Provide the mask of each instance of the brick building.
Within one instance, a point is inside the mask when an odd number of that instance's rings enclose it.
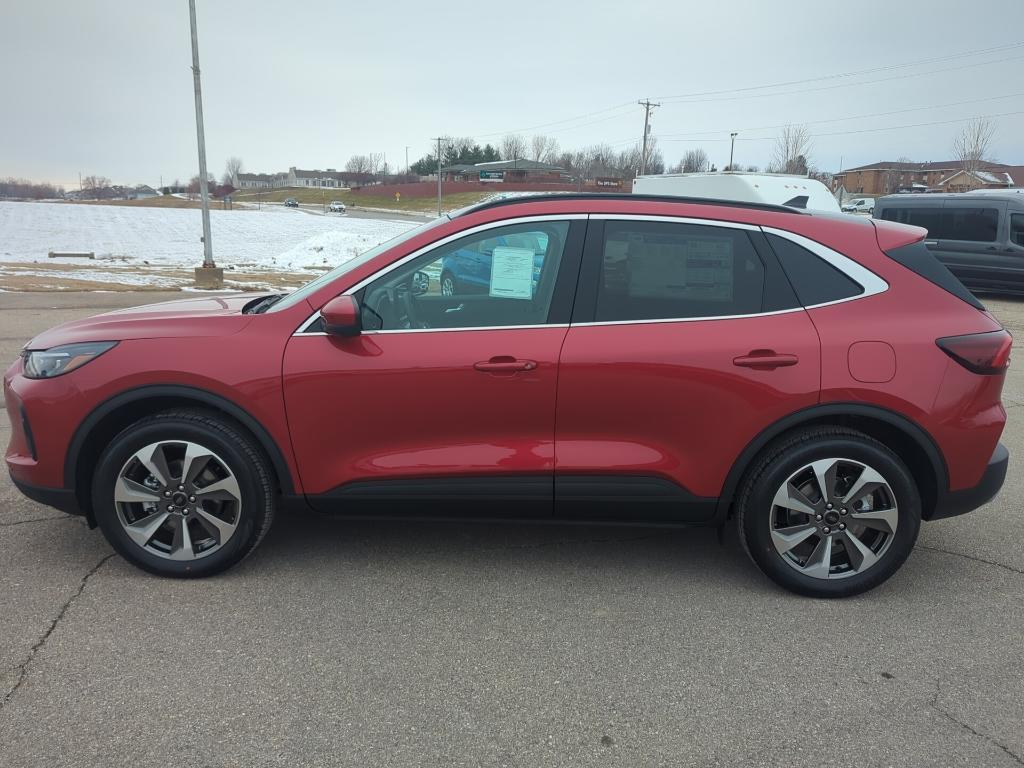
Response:
[[[1024,167],[993,163],[983,163],[979,172],[973,173],[964,170],[960,161],[950,160],[939,162],[905,162],[885,161],[843,170],[834,176],[834,189],[843,188],[848,194],[880,196],[897,192],[952,192],[980,188],[1006,188],[1024,185]]]

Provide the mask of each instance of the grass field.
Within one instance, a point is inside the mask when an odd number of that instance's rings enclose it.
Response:
[[[301,204],[312,205],[328,204],[334,200],[340,200],[348,207],[380,208],[403,211],[427,213],[438,210],[436,197],[426,197],[412,198],[404,196],[397,202],[393,196],[354,194],[348,190],[328,189],[278,188],[260,192],[247,190],[234,193],[231,198],[237,202],[254,203],[259,201],[268,202],[282,202],[289,197],[295,197]],[[447,211],[476,203],[493,193],[486,192],[466,192],[444,195],[442,199],[442,208]]]
[[[83,200],[77,201],[69,200],[61,202],[69,204],[108,205],[136,207],[200,209],[201,205],[200,200],[189,200],[172,196],[158,196],[156,197],[133,200]],[[211,199],[211,209],[220,209],[224,207],[220,200]]]

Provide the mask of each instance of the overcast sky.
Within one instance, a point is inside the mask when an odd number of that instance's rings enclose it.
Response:
[[[653,131],[669,164],[693,147],[703,147],[719,167],[728,162],[730,131],[738,131],[737,162],[766,165],[779,124],[805,123],[813,134],[812,163],[828,170],[903,156],[919,161],[949,159],[959,119],[991,115],[996,127],[993,155],[1002,162],[1024,164],[1024,0],[850,0],[602,2],[462,2],[347,2],[332,0],[197,0],[209,169],[220,177],[227,156],[238,155],[248,171],[343,167],[350,155],[384,151],[390,164],[414,160],[429,151],[429,137],[446,134],[497,142],[505,132],[550,133],[566,149],[603,142],[623,148],[642,133],[643,111],[635,101],[649,97],[664,104],[654,112]],[[191,178],[197,171],[187,0],[0,0],[0,45],[6,64],[0,79],[0,174],[77,186],[78,173],[107,175],[116,183],[164,183]]]

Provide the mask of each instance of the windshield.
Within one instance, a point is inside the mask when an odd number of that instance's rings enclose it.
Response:
[[[266,310],[268,313],[277,312],[288,308],[305,299],[325,285],[373,259],[385,251],[437,226],[451,220],[445,216],[420,226],[413,228],[389,240],[384,242],[357,256],[344,262],[333,269],[302,286],[275,303]]]

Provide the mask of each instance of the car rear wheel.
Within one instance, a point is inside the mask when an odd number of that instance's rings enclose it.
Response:
[[[456,290],[454,277],[449,273],[443,273],[441,277],[441,292],[442,296],[448,296],[446,297],[454,296]]]
[[[231,567],[252,551],[269,529],[273,514],[270,474],[263,456],[250,438],[228,422],[201,411],[182,410],[161,413],[134,423],[115,437],[101,457],[93,478],[93,509],[98,524],[113,547],[128,560],[148,571],[165,576],[192,577],[211,575]]]
[[[912,549],[920,527],[921,501],[915,482],[903,462],[881,443],[858,431],[835,427],[805,429],[767,448],[748,475],[739,495],[738,516],[741,538],[749,555],[764,573],[785,588],[801,594],[818,597],[844,597],[864,592],[884,582],[898,570]]]

